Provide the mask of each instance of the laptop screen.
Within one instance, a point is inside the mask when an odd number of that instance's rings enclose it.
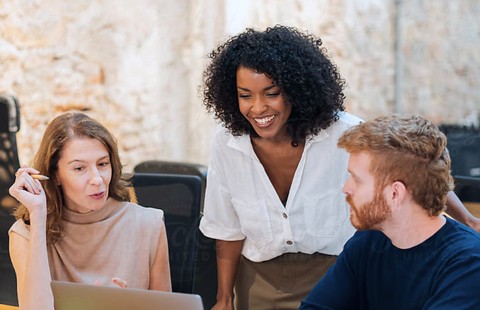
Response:
[[[195,294],[189,294],[138,289],[98,286],[86,284],[57,281],[52,281],[51,284],[54,296],[55,310],[97,310],[147,310],[151,309],[174,310],[186,309],[193,310],[203,310],[203,304],[200,296]]]

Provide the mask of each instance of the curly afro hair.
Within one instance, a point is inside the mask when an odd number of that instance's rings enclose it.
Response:
[[[214,49],[208,56],[212,60],[204,72],[203,102],[209,112],[224,123],[225,127],[235,136],[246,134],[256,135],[251,125],[239,111],[237,94],[236,73],[239,65],[264,74],[270,78],[280,89],[287,102],[292,105],[292,112],[287,123],[287,130],[292,139],[293,146],[305,140],[307,136],[317,134],[321,129],[325,129],[338,119],[338,113],[345,110],[343,102],[345,98],[344,91],[345,82],[341,77],[335,64],[329,59],[326,49],[322,47],[322,40],[310,34],[301,32],[295,28],[278,25],[268,28],[264,31],[258,31],[249,28],[239,35],[232,37],[223,44]]]

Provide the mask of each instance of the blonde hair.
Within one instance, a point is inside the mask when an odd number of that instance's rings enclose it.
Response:
[[[117,143],[113,136],[102,124],[85,114],[78,112],[67,112],[53,119],[47,127],[42,139],[38,150],[34,158],[32,166],[42,174],[51,177],[48,182],[43,183],[46,196],[47,210],[47,243],[52,244],[59,240],[62,236],[63,228],[61,221],[64,207],[63,194],[61,187],[59,187],[57,178],[58,162],[62,155],[62,152],[67,142],[74,138],[91,138],[100,141],[106,148],[110,156],[112,171],[112,175],[109,187],[109,196],[117,200],[124,201],[129,200],[128,188],[128,183],[121,179],[122,175],[122,165],[119,157]],[[15,213],[16,219],[22,219],[25,223],[29,224],[29,212],[25,206],[20,205]]]
[[[411,195],[413,200],[427,210],[430,215],[438,215],[445,208],[447,192],[453,189],[453,179],[450,173],[451,160],[446,146],[447,138],[432,122],[419,115],[404,116],[396,115],[379,117],[351,128],[343,133],[338,142],[338,147],[346,149],[349,153],[365,151],[372,155],[372,161],[369,168],[376,180],[376,187],[383,188],[389,183],[400,181],[404,184]]]

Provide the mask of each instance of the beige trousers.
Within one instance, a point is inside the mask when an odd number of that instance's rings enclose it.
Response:
[[[268,261],[257,263],[249,260],[242,256],[239,263],[235,285],[235,310],[249,310],[298,309],[300,303],[307,295],[313,287],[323,276],[329,268],[336,261],[336,256],[327,255],[316,253],[310,255],[301,253],[287,253]]]

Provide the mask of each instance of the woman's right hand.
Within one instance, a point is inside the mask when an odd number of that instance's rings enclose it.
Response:
[[[36,169],[28,167],[21,167],[16,173],[16,178],[14,183],[9,189],[9,193],[27,208],[30,214],[39,212],[45,216],[46,216],[46,196],[43,188],[39,180],[37,180],[31,177],[32,174],[36,174],[40,173]]]

